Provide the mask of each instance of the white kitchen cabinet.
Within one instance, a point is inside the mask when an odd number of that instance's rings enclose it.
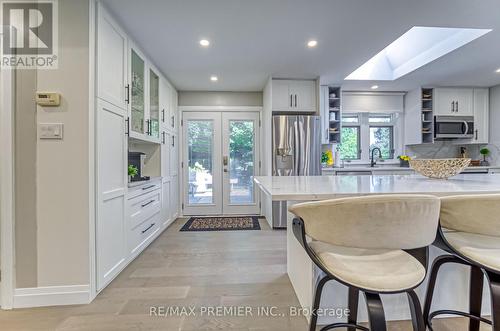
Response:
[[[127,109],[128,89],[127,80],[127,55],[128,51],[127,40],[127,36],[124,32],[103,6],[98,3],[97,26],[97,97],[110,103],[122,109]]]
[[[473,88],[435,88],[434,91],[435,106],[434,111],[434,115],[445,116],[473,116]]]
[[[160,126],[164,129],[168,130],[171,122],[170,120],[171,108],[171,89],[169,84],[167,80],[162,76],[160,76],[160,110],[161,108],[160,115],[161,119],[160,122]]]
[[[178,128],[179,122],[178,124],[179,119],[178,108],[178,94],[176,90],[172,88],[171,91],[171,95],[170,116],[170,122],[171,130],[174,132],[178,132]]]
[[[272,84],[272,111],[293,112],[317,112],[316,82],[313,80],[287,80],[273,79]]]
[[[162,227],[166,227],[171,224],[173,220],[171,217],[171,197],[170,178],[163,178],[162,187],[162,211],[161,213]]]
[[[133,258],[139,254],[153,239],[159,233],[161,226],[161,217],[162,199],[161,180],[153,183],[146,183],[138,187],[133,188],[128,196],[127,205],[128,222],[127,225],[127,253],[129,258]]]
[[[170,210],[171,220],[174,221],[179,215],[179,202],[180,198],[179,189],[179,178],[176,174],[176,176],[172,176],[170,182]]]
[[[174,133],[175,134],[171,134],[170,139],[170,176],[176,176],[178,175],[179,159],[178,136],[178,135]]]
[[[474,134],[473,143],[489,143],[489,88],[475,88],[473,101],[474,107]]]
[[[126,110],[99,99],[97,103],[96,126],[96,139],[97,153],[96,157],[97,195],[96,239],[97,285],[97,289],[102,289],[119,273],[126,262],[125,213],[127,186],[127,141],[125,134],[125,120],[127,116]]]

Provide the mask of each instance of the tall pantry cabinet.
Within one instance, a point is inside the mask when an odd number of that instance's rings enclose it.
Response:
[[[96,153],[95,157],[96,185],[96,269],[97,291],[101,290],[110,282],[179,215],[178,158],[177,138],[178,130],[177,91],[134,43],[101,3],[98,2],[96,20],[96,122],[95,139]],[[128,147],[129,139],[145,143],[160,152],[159,173],[161,179],[156,184],[130,189],[128,183]],[[140,204],[142,198],[154,201],[149,204]],[[150,213],[154,218],[146,219]]]

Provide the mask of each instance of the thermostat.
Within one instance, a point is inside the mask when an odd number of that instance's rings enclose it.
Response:
[[[59,93],[47,92],[37,92],[36,95],[36,103],[41,106],[59,106],[60,104],[60,95]]]

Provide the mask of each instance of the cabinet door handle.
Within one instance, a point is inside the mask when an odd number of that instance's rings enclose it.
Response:
[[[456,106],[456,111],[458,114],[459,110],[459,104],[457,100],[455,104]]]
[[[162,144],[165,144],[165,133],[163,130],[162,135]]]
[[[475,132],[475,140],[478,140],[478,129],[476,129]]]
[[[126,130],[125,135],[129,136],[130,132],[130,119],[128,116],[126,120],[125,119],[126,125]]]
[[[295,108],[297,108],[297,94],[295,94]]]
[[[125,87],[126,91],[126,95],[125,100],[128,105],[130,102],[130,86],[128,83]]]
[[[162,121],[164,124],[165,120],[165,109],[162,109]]]
[[[143,187],[142,190],[147,190],[156,186],[157,185],[149,185],[151,186]]]
[[[293,97],[291,93],[290,96],[290,108],[293,107]]]
[[[454,112],[455,110],[455,104],[454,100],[451,104],[451,111]]]
[[[172,142],[171,146],[174,147],[175,147],[175,136],[172,135]]]
[[[155,224],[156,223],[152,223],[149,227],[143,230],[142,229],[142,234],[143,234],[152,228]]]
[[[175,120],[174,116],[171,116],[171,126],[173,129],[175,124]]]
[[[141,204],[141,208],[143,208],[149,205],[155,201],[156,200],[150,200],[150,201],[144,204]]]

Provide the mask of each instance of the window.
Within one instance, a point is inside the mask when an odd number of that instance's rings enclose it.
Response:
[[[395,156],[395,151],[397,132],[400,121],[398,114],[368,113],[347,113],[342,115],[342,125],[340,151],[343,160],[350,162],[352,161],[369,162],[372,149],[376,147],[380,149],[381,153],[381,158],[376,152],[375,156],[381,160],[393,160]]]
[[[359,132],[360,130],[359,126],[343,126],[341,132],[342,142],[340,146],[340,152],[342,156],[342,159],[347,160],[356,160],[361,158],[360,141],[360,136]]]

